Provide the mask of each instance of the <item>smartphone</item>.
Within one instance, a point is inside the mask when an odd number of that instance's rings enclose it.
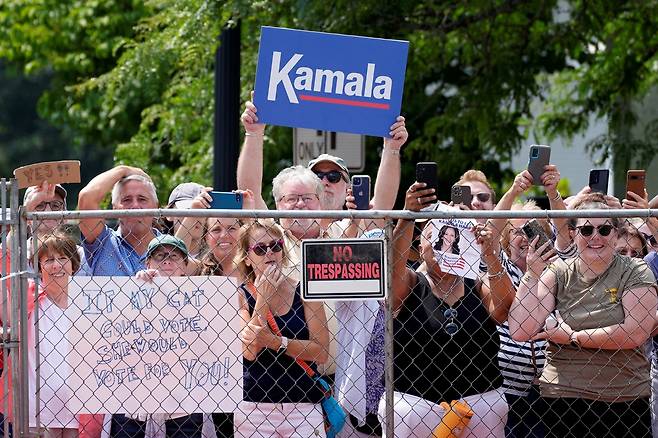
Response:
[[[416,181],[426,183],[426,189],[434,188],[436,192],[438,188],[437,165],[435,162],[420,162],[416,164]]]
[[[632,192],[644,198],[645,187],[646,171],[644,170],[628,170],[627,175],[626,192]]]
[[[209,193],[212,198],[212,202],[210,204],[210,209],[242,209],[243,203],[243,195],[240,193],[211,191]]]
[[[551,149],[550,146],[544,145],[530,145],[528,166],[527,169],[533,178],[533,184],[541,186],[542,184],[540,178],[544,171],[544,167],[550,163],[550,153]]]
[[[370,201],[370,177],[367,175],[354,175],[352,178],[352,192],[355,199],[355,203],[357,207],[357,210],[368,210]]]
[[[456,205],[461,204],[471,207],[472,196],[470,186],[462,185],[464,186],[454,185],[451,189],[451,199],[452,203]]]
[[[608,191],[609,171],[608,169],[594,169],[590,171],[589,180],[589,186],[594,194],[596,192],[606,195]]]
[[[529,244],[537,235],[539,238],[535,248],[538,248],[547,242],[551,242],[551,241],[540,224],[536,219],[531,219],[521,228],[527,237]],[[544,253],[552,249],[552,242],[544,252]]]

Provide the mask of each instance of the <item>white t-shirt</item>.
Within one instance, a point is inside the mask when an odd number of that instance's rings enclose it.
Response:
[[[39,298],[39,322],[40,390],[40,422],[43,426],[51,428],[78,428],[78,421],[74,413],[67,408],[66,403],[72,397],[73,391],[67,384],[71,371],[65,359],[70,349],[70,345],[66,335],[72,323],[66,316],[63,310],[45,296]],[[28,326],[31,333],[28,337],[28,370],[30,413],[30,427],[36,427],[36,354],[34,333],[35,313],[29,315]]]

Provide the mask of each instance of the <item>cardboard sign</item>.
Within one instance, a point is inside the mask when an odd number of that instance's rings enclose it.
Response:
[[[262,27],[254,96],[260,123],[387,137],[391,126],[400,113],[408,50],[408,41],[391,40],[269,27]]]
[[[481,258],[481,252],[480,247],[477,243],[471,229],[477,222],[472,219],[432,219],[425,225],[431,229],[431,241],[435,258],[439,264],[442,271],[448,273],[476,280],[479,274],[479,266]],[[435,209],[439,211],[459,211],[454,207],[441,204]]]
[[[72,348],[66,359],[72,370],[69,386],[74,391],[68,405],[72,411],[78,413],[164,413],[233,412],[242,397],[242,346],[238,336],[242,325],[238,312],[237,280],[228,277],[213,276],[209,277],[156,277],[152,283],[145,283],[132,277],[73,277],[69,289],[70,303],[65,316],[74,322],[68,336]]]
[[[385,279],[386,275],[386,263],[384,241],[380,239],[310,239],[302,241],[302,250],[301,269],[302,273],[301,288],[303,299],[311,301],[342,300],[384,299],[386,295]]]
[[[74,160],[65,160],[61,161],[43,162],[20,167],[12,171],[18,182],[19,189],[23,189],[32,186],[42,185],[43,181],[47,181],[52,184],[69,183],[80,183],[80,161]]]

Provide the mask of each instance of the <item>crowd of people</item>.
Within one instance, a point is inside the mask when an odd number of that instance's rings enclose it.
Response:
[[[394,432],[386,430],[384,392],[386,303],[367,300],[317,303],[302,300],[300,289],[301,240],[308,238],[381,238],[382,220],[286,218],[280,220],[186,217],[168,217],[161,225],[148,216],[121,217],[115,229],[96,217],[79,221],[80,242],[62,230],[61,221],[40,221],[30,224],[36,263],[32,268],[40,282],[30,282],[28,314],[33,328],[34,306],[39,306],[39,354],[44,358],[38,371],[33,332],[29,346],[29,394],[35,394],[40,375],[41,424],[37,425],[34,402],[30,408],[31,427],[44,427],[48,438],[243,437],[326,436],[325,420],[320,403],[327,393],[311,375],[319,374],[330,383],[347,419],[338,437],[409,436],[420,437],[443,436],[440,427],[459,404],[462,420],[451,436],[482,437],[653,436],[658,438],[658,390],[658,364],[652,339],[657,323],[658,219],[634,220],[607,218],[544,219],[532,221],[548,239],[529,238],[525,231],[530,219],[494,219],[477,221],[470,229],[481,258],[473,279],[442,270],[441,253],[460,256],[466,242],[459,227],[434,221],[398,220],[389,257],[393,269],[392,288],[388,297],[394,310]],[[130,276],[147,283],[156,277],[203,276],[237,276],[243,362],[243,398],[234,413],[115,412],[104,416],[72,413],[65,403],[78,388],[67,387],[66,348],[65,336],[72,322],[65,319],[68,279],[72,276]],[[301,211],[355,209],[347,166],[340,157],[324,154],[304,166],[287,167],[274,178],[272,192],[276,209]],[[158,209],[157,191],[150,177],[140,168],[119,165],[93,178],[79,193],[78,210],[98,210],[109,194],[113,210]],[[264,125],[258,122],[257,108],[248,101],[241,118],[246,135],[237,166],[237,192],[242,196],[244,209],[268,209],[262,192]],[[464,210],[540,210],[533,201],[520,202],[518,198],[533,186],[533,176],[523,170],[499,200],[483,172],[474,169],[466,172],[455,184],[470,187],[471,203],[452,206]],[[648,209],[648,197],[629,192],[624,200],[585,189],[565,200],[557,189],[561,174],[555,165],[547,165],[540,179],[552,210]],[[398,117],[384,141],[370,208],[392,210],[400,184],[400,149],[408,138],[404,117]],[[44,183],[26,190],[23,205],[29,211],[65,211],[67,193],[63,185]],[[212,189],[189,181],[173,189],[165,209],[209,209]],[[445,205],[424,182],[414,182],[406,191],[404,210],[417,212]],[[11,402],[3,420],[11,424]],[[5,360],[4,374],[12,365]]]

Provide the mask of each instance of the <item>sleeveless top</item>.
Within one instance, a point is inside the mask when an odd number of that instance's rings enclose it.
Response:
[[[417,283],[403,304],[395,321],[394,342],[394,389],[398,391],[418,396],[435,403],[456,400],[466,396],[486,392],[500,387],[503,380],[497,364],[497,355],[499,348],[499,337],[495,323],[490,317],[477,291],[474,280],[464,279],[464,295],[453,306],[449,306],[433,294],[428,281],[422,273],[417,273]],[[447,333],[446,325],[455,323],[459,329],[452,336]]]
[[[319,403],[323,398],[323,393],[317,384],[293,358],[282,352],[264,348],[253,362],[243,358],[243,386],[244,400],[252,402],[281,403]],[[287,314],[274,317],[282,335],[290,339],[309,340],[309,334],[300,293],[299,284],[295,291],[293,302],[290,310]],[[247,300],[250,316],[254,311],[256,301],[246,288],[244,284],[240,286]],[[309,363],[312,369],[317,372],[317,367],[315,363]]]

